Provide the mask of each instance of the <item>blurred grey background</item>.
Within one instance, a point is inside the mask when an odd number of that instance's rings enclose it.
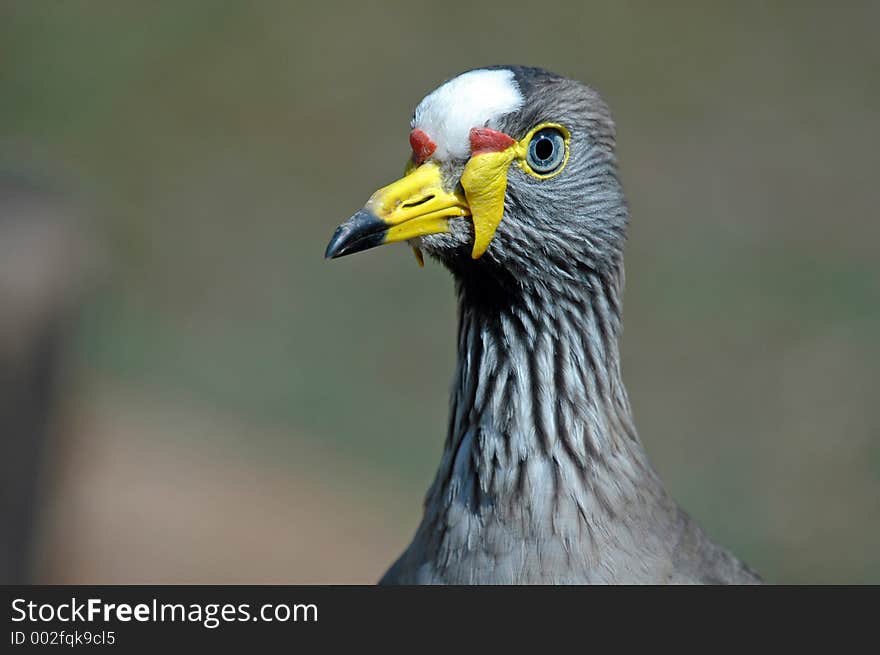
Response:
[[[20,514],[34,497],[31,521],[0,528],[21,553],[12,576],[43,582],[374,582],[411,537],[442,445],[455,348],[452,281],[437,264],[418,269],[407,247],[389,247],[328,264],[321,255],[333,228],[403,169],[411,110],[425,93],[460,70],[498,63],[537,65],[589,82],[602,92],[616,114],[622,175],[632,209],[625,311],[625,375],[642,437],[659,471],[684,507],[772,582],[880,582],[880,223],[877,216],[880,89],[879,3],[522,2],[473,3],[4,2],[0,7],[0,168],[62,190],[53,196],[76,227],[65,242],[78,266],[61,276],[90,282],[63,286],[62,310],[32,314],[28,333],[62,333],[48,363],[4,365],[13,390],[21,388],[32,366],[50,366],[55,384],[42,386],[33,426],[0,425],[7,469],[29,472],[3,489],[6,511]],[[48,266],[59,258],[50,247],[33,247],[24,261]],[[0,324],[18,321],[22,310],[4,302]]]

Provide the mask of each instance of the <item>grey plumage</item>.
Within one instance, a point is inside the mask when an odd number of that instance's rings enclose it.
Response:
[[[648,461],[637,434],[621,373],[618,345],[624,277],[623,248],[629,215],[617,173],[614,126],[608,108],[594,89],[539,69],[509,67],[525,100],[523,107],[486,125],[520,140],[534,126],[549,121],[567,126],[571,133],[570,158],[562,175],[539,180],[513,165],[509,170],[503,218],[487,251],[478,260],[470,257],[474,225],[466,218],[449,220],[449,232],[422,236],[413,243],[446,265],[455,276],[458,299],[458,362],[453,382],[449,426],[439,470],[425,500],[424,516],[411,544],[380,581],[385,584],[624,583],[757,583],[759,578],[729,552],[712,542],[671,498]],[[466,161],[442,162],[445,184],[457,185]]]

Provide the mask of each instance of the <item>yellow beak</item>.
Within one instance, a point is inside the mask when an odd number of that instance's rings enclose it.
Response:
[[[414,169],[401,179],[375,192],[363,208],[347,221],[338,227],[327,247],[326,256],[333,259],[384,244],[404,241],[426,235],[447,232],[449,218],[468,216],[470,212],[466,198],[461,193],[445,191],[440,170],[435,162],[429,161]]]
[[[439,166],[431,160],[413,169],[401,179],[375,192],[365,206],[347,221],[338,227],[328,245],[325,257],[334,258],[355,253],[383,244],[404,241],[427,235],[447,232],[449,218],[471,216],[474,227],[473,259],[477,259],[486,251],[503,216],[508,170],[511,163],[524,155],[524,146],[519,142],[505,149],[495,152],[483,152],[473,155],[466,165],[461,178],[464,193],[445,191]]]

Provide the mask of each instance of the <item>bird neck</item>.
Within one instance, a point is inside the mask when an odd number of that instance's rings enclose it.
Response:
[[[501,520],[530,521],[532,517],[552,516],[547,507],[557,507],[561,499],[575,504],[575,513],[593,524],[615,514],[616,508],[631,504],[645,485],[657,483],[635,431],[628,397],[621,379],[618,339],[621,327],[622,262],[603,272],[591,269],[578,272],[564,287],[552,288],[539,282],[525,284],[487,275],[457,275],[459,303],[458,358],[453,387],[449,428],[441,465],[427,501],[435,512],[453,511],[456,505],[476,515],[488,507],[507,516]],[[535,525],[521,527],[533,534]]]

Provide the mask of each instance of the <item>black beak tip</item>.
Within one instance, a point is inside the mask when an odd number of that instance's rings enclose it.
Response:
[[[345,224],[344,224],[337,227],[326,248],[325,253],[325,259],[334,259],[344,255],[344,250],[345,232],[344,230]]]
[[[333,259],[365,250],[382,244],[388,225],[367,210],[360,210],[347,221],[337,227],[327,246],[325,253],[325,259]]]

